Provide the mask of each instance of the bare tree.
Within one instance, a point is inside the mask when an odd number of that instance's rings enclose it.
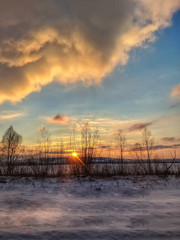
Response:
[[[130,151],[132,158],[136,160],[138,164],[143,170],[144,173],[147,174],[152,174],[153,172],[153,166],[151,160],[154,155],[154,139],[152,135],[151,131],[146,128],[145,127],[142,133],[141,140],[141,142],[140,143],[136,143],[133,147],[131,147]]]
[[[130,149],[130,154],[132,158],[136,161],[134,167],[134,173],[139,174],[144,173],[142,174],[148,174],[148,172],[146,168],[146,164],[144,160],[145,156],[143,148],[141,144],[139,143],[137,143],[133,145]],[[142,171],[143,169],[143,172]]]
[[[42,157],[45,159],[47,159],[49,154],[50,148],[50,134],[47,128],[46,127],[42,127],[40,130],[41,137],[41,141],[40,143],[42,150]]]
[[[121,171],[123,175],[124,169],[124,165],[123,167],[124,163],[124,154],[126,146],[127,139],[126,136],[125,132],[121,129],[115,134],[115,138],[117,143],[118,152],[121,163]]]
[[[124,131],[120,129],[115,135],[116,140],[118,149],[119,155],[121,162],[122,162],[124,158],[124,154],[126,146],[126,144],[127,140],[126,135]]]
[[[82,126],[81,131],[81,150],[82,158],[85,164],[91,164],[94,157],[96,148],[98,143],[99,138],[99,134],[98,129],[92,130],[90,127],[88,122],[87,122]]]
[[[148,160],[149,171],[150,173],[152,172],[151,161],[153,155],[154,147],[154,139],[152,135],[151,131],[146,128],[143,130],[142,137],[142,144],[144,151],[146,155],[146,159]]]
[[[20,153],[22,140],[22,136],[20,135],[15,131],[14,130],[12,126],[10,126],[6,131],[2,137],[1,143],[2,147],[2,157],[6,167],[6,174],[10,175],[13,174],[14,166],[15,168],[15,163],[18,158]]]
[[[154,147],[154,139],[152,135],[151,131],[146,128],[145,128],[142,134],[142,145],[144,148],[144,152],[145,150],[147,160],[150,160],[152,158]]]
[[[137,161],[142,161],[144,158],[144,152],[141,144],[139,143],[137,143],[133,145],[130,149],[130,154],[133,159]]]
[[[36,150],[36,154],[33,156],[31,156],[32,164],[30,165],[34,175],[41,176],[47,176],[49,175],[51,171],[50,158],[51,149],[50,134],[48,130],[43,126],[40,130],[40,134],[41,138],[38,141],[39,143]]]

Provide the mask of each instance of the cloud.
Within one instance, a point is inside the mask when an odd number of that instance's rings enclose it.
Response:
[[[180,141],[180,139],[178,139],[174,137],[165,137],[161,139],[162,141],[167,142],[173,142]]]
[[[180,144],[176,144],[172,145],[155,145],[154,148],[155,150],[164,149],[178,148],[180,148]]]
[[[99,147],[99,148],[104,149],[112,149],[112,146],[108,145],[102,145],[100,146]]]
[[[171,96],[174,97],[180,98],[180,84],[176,85],[173,89],[171,93]]]
[[[155,122],[153,121],[149,122],[141,122],[134,124],[129,127],[129,131],[134,131],[141,130],[153,124]]]
[[[154,150],[169,149],[180,148],[180,144],[174,144],[172,145],[154,145],[153,148]],[[131,149],[131,151],[145,150],[147,150],[138,143],[136,143],[136,145],[135,143]]]
[[[23,115],[21,114],[23,113],[10,113],[12,114],[8,114],[0,115],[0,120],[3,119],[1,120],[5,120],[18,117]]]
[[[51,123],[63,124],[67,124],[67,123],[69,119],[67,116],[56,114],[58,115],[56,115],[52,118],[47,118],[47,121]]]
[[[55,80],[65,84],[73,84],[80,81],[86,84],[99,84],[105,76],[113,70],[118,65],[125,65],[129,57],[129,52],[132,48],[137,47],[146,46],[147,43],[155,40],[155,33],[160,29],[170,26],[173,14],[180,8],[180,0],[173,1],[171,0],[133,0],[103,0],[93,1],[89,0],[85,1],[79,0],[30,0],[0,0],[0,7],[0,102],[7,100],[15,102],[20,100],[29,94],[34,91],[40,91],[41,87]]]

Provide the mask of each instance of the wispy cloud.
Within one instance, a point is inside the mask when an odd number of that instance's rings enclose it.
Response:
[[[155,121],[151,121],[149,122],[142,122],[136,123],[130,126],[128,130],[131,131],[136,131],[141,130],[153,124],[154,122]]]
[[[180,144],[165,145],[161,144],[162,145],[154,145],[153,148],[155,150],[170,149],[180,148]],[[143,147],[138,143],[137,143],[133,145],[136,147],[134,148],[132,148],[131,151],[136,151],[141,149],[142,150],[147,150]]]
[[[87,84],[95,83],[99,84],[105,76],[109,73],[118,65],[124,65],[128,62],[130,50],[135,47],[147,46],[147,43],[155,40],[155,33],[160,29],[170,26],[173,14],[180,8],[180,0],[158,0],[154,1],[140,0],[103,0],[93,1],[89,0],[85,1],[63,0],[45,0],[41,1],[33,0],[5,0],[0,2],[0,87],[0,102],[7,100],[16,101],[20,100],[31,92],[40,90],[42,86],[51,82],[55,79],[60,82],[66,84],[72,84],[81,81]]]
[[[165,137],[161,139],[162,141],[167,142],[175,142],[180,141],[180,139],[173,137]]]
[[[13,118],[15,118],[19,117],[23,115],[22,113],[10,113],[12,114],[8,114],[0,115],[0,119],[5,120]]]
[[[174,144],[172,145],[156,145],[155,144],[154,149],[158,150],[161,149],[167,149],[180,148],[180,144]]]

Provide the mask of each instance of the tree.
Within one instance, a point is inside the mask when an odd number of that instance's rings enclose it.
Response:
[[[117,144],[117,145],[119,156],[121,163],[121,171],[123,175],[124,172],[124,160],[123,162],[124,158],[124,154],[126,145],[126,141],[127,141],[126,135],[124,131],[120,129],[115,135],[116,140]]]
[[[120,129],[115,135],[116,140],[118,149],[119,150],[119,154],[121,162],[123,162],[125,149],[126,145],[126,141],[127,141],[126,135],[124,131]]]
[[[142,134],[142,145],[146,154],[146,158],[149,162],[152,157],[153,152],[154,148],[154,139],[152,135],[151,131],[146,128],[144,128],[144,130]]]
[[[50,140],[50,134],[47,128],[43,126],[40,130],[41,140],[40,144],[41,146],[42,154],[41,152],[42,156],[40,156],[44,159],[48,159],[49,158],[50,144],[51,143]]]
[[[152,174],[153,172],[153,165],[151,161],[151,160],[154,155],[154,138],[152,135],[151,131],[146,128],[144,128],[144,129],[141,136],[141,141],[140,143],[136,143],[131,149],[131,154],[132,158],[136,160],[143,169],[144,173],[147,174]]]
[[[95,151],[98,143],[99,138],[99,134],[98,129],[93,130],[89,127],[89,123],[88,122],[84,122],[86,123],[81,127],[81,146],[82,160],[83,160],[85,164],[91,164],[93,159],[95,155]]]
[[[143,151],[144,149],[146,156],[147,161],[148,159],[149,172],[152,173],[152,170],[151,161],[154,149],[154,139],[152,135],[151,131],[146,128],[144,128],[144,130],[142,134],[142,141]]]
[[[13,172],[15,165],[16,160],[18,159],[21,147],[22,140],[22,136],[20,135],[15,131],[14,132],[13,126],[10,126],[6,131],[2,137],[1,143],[2,147],[2,154],[3,162],[5,163],[6,167],[6,173],[10,176]]]

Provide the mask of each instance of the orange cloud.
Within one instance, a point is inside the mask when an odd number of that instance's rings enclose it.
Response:
[[[145,46],[147,43],[155,40],[155,32],[170,25],[173,14],[180,8],[180,0],[158,0],[154,1],[140,0],[115,0],[112,4],[112,0],[87,1],[61,0],[45,0],[41,1],[31,0],[0,0],[0,7],[0,102],[7,100],[15,102],[20,100],[33,91],[40,91],[41,87],[55,80],[65,84],[73,84],[79,81],[89,84],[99,84],[106,75],[112,71],[117,64],[122,65],[126,64],[129,57],[128,53],[133,47]]]
[[[67,116],[56,114],[58,115],[56,115],[52,118],[48,118],[47,121],[51,123],[63,124],[67,124],[67,123],[69,119]]]
[[[173,97],[178,97],[179,99],[180,95],[180,84],[179,84],[173,88],[171,95]]]
[[[0,115],[0,119],[5,120],[18,117],[23,115],[20,113],[10,113],[12,114],[8,114]]]

